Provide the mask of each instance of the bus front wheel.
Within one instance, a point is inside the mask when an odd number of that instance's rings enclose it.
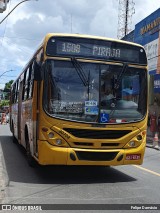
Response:
[[[12,141],[13,143],[17,143],[17,140],[14,133],[14,129],[13,120],[12,122],[12,138],[13,136]]]
[[[34,167],[35,166],[35,162],[34,158],[33,158],[30,150],[30,146],[28,138],[28,137],[27,135],[26,142],[26,151],[27,161],[29,165],[29,166]]]

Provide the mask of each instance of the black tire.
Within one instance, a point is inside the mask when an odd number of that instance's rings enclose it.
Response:
[[[35,167],[36,163],[34,159],[31,154],[29,142],[28,135],[27,133],[26,142],[26,151],[27,161],[30,167]]]

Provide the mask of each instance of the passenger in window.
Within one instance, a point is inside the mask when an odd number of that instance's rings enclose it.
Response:
[[[115,97],[114,98],[113,92],[110,86],[108,86],[106,87],[104,92],[101,92],[101,106],[104,107],[110,108],[111,107],[112,101]]]
[[[112,92],[112,90],[110,86],[106,87],[104,94],[103,92],[102,94],[102,99],[101,97],[102,102],[104,100],[110,100],[114,98],[114,96]]]

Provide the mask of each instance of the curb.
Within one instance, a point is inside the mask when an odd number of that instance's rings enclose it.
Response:
[[[0,142],[0,190],[3,191],[4,191],[4,188],[9,185],[9,179],[8,174],[6,168],[5,162],[2,149],[1,144]]]
[[[153,147],[155,146],[148,144],[146,144],[146,147],[155,149],[160,151],[160,147],[155,147],[157,146]]]
[[[157,140],[157,145],[155,146],[153,146],[154,141],[154,137],[148,134],[147,137],[146,143],[146,147],[151,148],[158,150],[160,150],[160,140]],[[157,137],[157,139],[158,139],[158,138]]]

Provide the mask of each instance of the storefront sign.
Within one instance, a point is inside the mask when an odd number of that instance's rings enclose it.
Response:
[[[158,40],[160,39],[155,39],[155,40],[145,45],[144,44],[145,51],[146,49],[146,53],[148,60],[148,70],[150,71],[155,70],[157,69],[158,53]]]
[[[154,93],[160,93],[160,74],[156,74],[155,76],[154,74]]]
[[[155,20],[141,28],[140,30],[140,34],[142,35],[152,30],[160,25],[160,17],[156,18]]]

